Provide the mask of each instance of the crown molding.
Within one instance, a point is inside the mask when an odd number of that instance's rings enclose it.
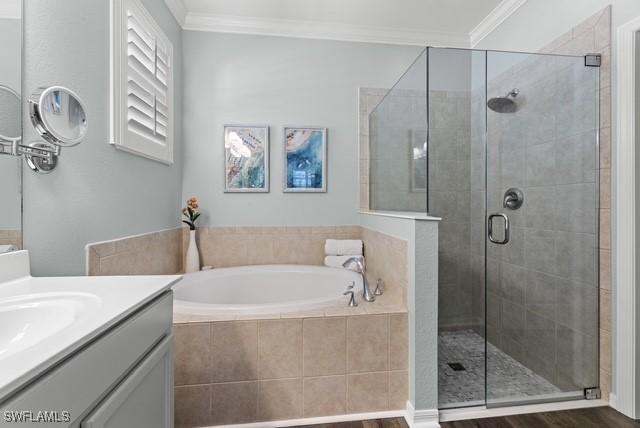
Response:
[[[411,45],[422,46],[462,47],[466,48],[474,47],[528,1],[526,0],[503,0],[468,34],[440,31],[403,30],[393,28],[349,25],[337,23],[278,19],[270,19],[250,17],[188,12],[183,0],[163,0],[183,30],[288,37],[373,43]],[[2,12],[2,7],[0,7],[0,17]]]
[[[458,47],[469,47],[469,41],[468,34],[445,32],[429,32],[414,30],[399,30],[391,28],[348,25],[335,23],[261,18],[195,13],[187,13],[183,29],[187,30],[287,37],[388,44],[445,46]]]
[[[474,47],[521,7],[525,4],[527,0],[503,0],[472,30],[469,34],[469,43],[472,48]]]
[[[20,0],[6,0],[1,2],[0,3],[0,18],[7,19],[21,19],[21,4]]]
[[[184,6],[183,0],[163,0],[173,15],[180,26],[184,27],[187,14],[187,10],[185,4]]]

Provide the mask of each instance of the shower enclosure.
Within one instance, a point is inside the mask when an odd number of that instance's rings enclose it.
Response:
[[[598,320],[598,75],[597,58],[427,47],[369,115],[369,204],[371,210],[424,212],[443,218],[439,226],[438,331],[439,407],[494,406],[597,397],[599,393]]]

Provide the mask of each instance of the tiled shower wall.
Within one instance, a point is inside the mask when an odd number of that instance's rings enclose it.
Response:
[[[545,52],[578,55],[595,52],[603,53],[603,63],[599,85],[591,73],[585,73],[583,60],[531,56],[490,82],[488,92],[490,97],[505,93],[514,87],[520,89],[520,101],[524,106],[521,111],[509,115],[488,112],[489,208],[491,212],[502,210],[502,192],[509,187],[518,187],[524,190],[525,203],[521,209],[508,212],[511,222],[511,242],[504,247],[488,244],[487,271],[488,285],[487,331],[491,342],[564,390],[573,390],[598,383],[598,367],[593,365],[600,337],[600,385],[607,400],[610,382],[609,239],[609,96],[609,9],[605,9],[564,36]],[[600,173],[600,290],[598,290],[597,236],[597,177]],[[597,131],[595,96],[600,85],[600,166],[596,163],[598,152],[595,144]],[[599,334],[597,312],[599,293],[601,301],[601,324]]]
[[[487,243],[488,337],[490,342],[564,390],[574,390],[597,385],[597,369],[594,364],[597,347],[596,233],[596,134],[597,126],[595,73],[585,68],[583,59],[557,57],[531,56],[488,83],[488,97],[506,93],[514,86],[520,90],[521,109],[512,114],[488,113],[488,212],[506,212],[510,220],[511,239],[505,246]],[[516,211],[505,210],[502,205],[503,192],[513,186],[524,192],[524,205]]]
[[[472,312],[472,284],[471,280],[470,215],[471,188],[470,171],[470,94],[466,91],[434,91],[429,92],[431,128],[430,154],[428,172],[429,194],[429,214],[441,217],[439,240],[439,287],[444,290],[439,307],[439,323],[443,328],[470,327],[478,324],[480,316]],[[426,140],[426,91],[394,89],[385,99],[382,107],[378,107],[375,122],[369,127],[369,114],[381,101],[385,91],[377,88],[360,88],[360,175],[361,209],[394,209],[425,212],[427,195],[426,191],[412,188],[410,172],[411,143],[418,137]],[[369,202],[369,179],[376,183],[376,190]],[[379,143],[370,148],[370,139]],[[476,254],[478,260],[482,258],[481,252]]]
[[[431,90],[429,94],[430,139],[429,144],[429,214],[443,218],[439,225],[438,259],[439,287],[438,321],[440,329],[470,327],[477,323],[473,318],[472,305],[473,301],[471,276],[470,217],[471,186],[470,181],[470,119],[471,99],[469,91],[439,91]]]
[[[589,53],[599,53],[602,57],[599,86],[600,98],[599,164],[596,171],[599,175],[599,235],[597,252],[599,252],[599,324],[600,360],[599,362],[600,384],[603,399],[608,400],[611,384],[611,293],[612,285],[611,262],[611,101],[611,6],[608,6],[561,36],[540,51],[546,53],[582,55]]]
[[[599,165],[571,162],[584,171],[564,171],[565,183],[544,183],[544,164],[556,161],[555,148],[563,149],[566,156],[583,157],[584,141],[593,143],[593,133],[584,139],[574,133],[573,138],[567,133],[554,144],[540,144],[528,152],[539,161],[527,171],[523,164],[510,173],[522,173],[526,185],[527,172],[535,182],[535,173],[541,179],[540,186],[531,185],[526,191],[529,206],[539,211],[520,216],[520,228],[514,231],[514,241],[526,242],[526,246],[507,253],[506,249],[489,255],[488,274],[491,279],[488,291],[493,294],[487,316],[493,338],[502,348],[550,379],[567,387],[586,371],[593,358],[595,343],[600,342],[599,380],[604,399],[608,399],[611,379],[611,311],[610,174],[611,133],[610,78],[610,6],[567,32],[541,51],[545,53],[580,55],[597,52],[602,55],[599,86],[600,96]],[[484,179],[485,167],[484,112],[486,101],[482,87],[470,100],[469,201],[470,230],[467,239],[464,225],[455,230],[456,241],[469,243],[469,287],[454,280],[446,283],[460,284],[449,291],[462,293],[455,299],[457,306],[451,324],[471,322],[478,332],[484,333],[481,323],[484,318],[484,249],[485,237],[484,214]],[[360,189],[361,210],[369,210],[369,143],[368,114],[382,98],[384,90],[363,88],[360,92]],[[547,79],[557,79],[552,86],[544,83],[539,73],[550,73],[543,62],[532,60],[521,75],[530,82],[505,81],[504,92],[521,85],[531,94],[544,98],[564,78],[567,82],[574,81],[570,75],[552,72]],[[574,119],[566,113],[580,110],[580,104],[571,109],[548,105],[546,112],[538,104],[538,122],[519,129],[506,123],[506,130],[525,132],[541,137],[547,125]],[[556,228],[556,206],[534,202],[546,193],[566,195],[573,207],[572,212],[561,212]],[[599,215],[598,248],[593,246],[595,213],[580,208],[595,205],[588,195],[594,195],[595,178],[591,173],[599,174]],[[444,248],[440,256],[440,282],[448,277],[447,257],[450,263],[462,260],[463,270],[467,265],[466,258],[450,257]],[[589,337],[583,332],[595,330],[593,317],[585,317],[586,312],[592,314],[599,298],[599,337]],[[504,167],[502,155],[492,161],[508,175],[515,154],[504,153]],[[590,274],[585,274],[589,267],[575,265],[580,257],[570,260],[571,255],[586,250],[585,259],[593,260]],[[578,276],[556,269],[557,261],[550,259],[557,254],[562,257],[559,263],[576,270]],[[523,266],[536,261],[537,256],[547,257],[538,269],[528,270]],[[447,212],[453,212],[452,208],[443,210],[442,230],[455,225],[455,220],[448,223]],[[464,316],[469,310],[463,296],[465,292],[471,294],[471,315],[466,321]],[[559,117],[550,121],[544,113],[560,111]],[[526,345],[525,337],[539,339]],[[582,175],[578,181],[570,177],[572,173]],[[587,240],[589,245],[581,245],[581,238]],[[599,275],[599,289],[595,289],[596,279]],[[523,139],[527,136],[515,134],[515,138]],[[493,182],[502,190],[502,182]],[[566,240],[552,238],[553,233]],[[562,372],[559,364],[567,364]],[[527,94],[520,96],[526,103]],[[601,257],[596,265],[596,253]],[[455,205],[450,197],[450,208]],[[548,350],[542,356],[540,349]],[[510,327],[502,332],[502,326]]]
[[[385,96],[384,101],[377,106],[367,106],[375,109],[375,113],[368,117],[369,125],[368,163],[369,181],[374,184],[368,190],[370,208],[376,210],[387,210],[425,212],[427,207],[426,178],[426,157],[413,159],[413,147],[422,148],[426,143],[426,108],[427,102],[425,90],[403,89],[394,88]],[[414,64],[412,71],[418,66]]]
[[[376,88],[359,88],[358,96],[359,114],[359,196],[360,203],[359,206],[361,210],[366,211],[370,210],[370,204],[369,185],[370,175],[369,120],[369,115],[380,102],[388,91],[388,89]]]

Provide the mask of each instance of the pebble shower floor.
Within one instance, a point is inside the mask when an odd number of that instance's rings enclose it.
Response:
[[[439,386],[438,393],[440,408],[448,408],[473,405],[483,405],[485,401],[485,342],[483,338],[472,330],[445,331],[439,334],[438,351]],[[487,359],[490,387],[490,395],[486,398],[497,397],[509,397],[514,398],[562,392],[558,388],[494,346],[487,342]],[[461,363],[465,370],[455,370],[449,364]]]

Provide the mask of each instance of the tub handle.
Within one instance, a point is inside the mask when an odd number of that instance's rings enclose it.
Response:
[[[374,293],[374,295],[379,296],[383,294],[384,288],[384,283],[382,279],[380,278],[378,278],[376,283],[376,287]]]
[[[343,295],[350,295],[348,305],[350,307],[354,307],[358,306],[358,305],[355,300],[355,294],[353,290],[350,289],[343,293]]]

